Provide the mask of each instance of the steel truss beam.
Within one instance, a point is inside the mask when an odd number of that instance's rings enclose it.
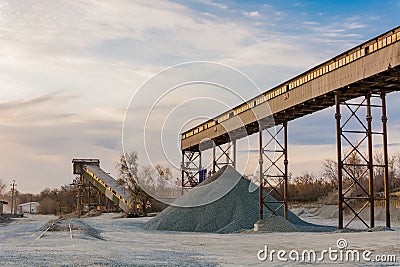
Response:
[[[182,178],[181,183],[182,189],[182,193],[183,195],[185,189],[191,188],[196,186],[199,182],[199,174],[202,168],[201,156],[201,152],[199,151],[182,151],[182,155],[181,170]]]
[[[236,140],[234,140],[230,142],[222,145],[217,145],[213,142],[213,154],[212,169],[212,173],[214,173],[223,167],[223,166],[230,165],[234,168],[236,168]]]
[[[182,177],[181,183],[182,189],[182,195],[186,189],[190,189],[196,186],[200,183],[200,172],[204,171],[202,165],[202,155],[201,151],[182,151],[181,173]],[[234,168],[236,168],[236,139],[228,143],[220,145],[216,145],[213,141],[213,146],[212,173],[214,173],[223,167],[223,166],[230,165]]]
[[[339,229],[347,228],[354,220],[358,219],[362,224],[368,228],[373,228],[375,225],[375,218],[374,201],[380,199],[385,199],[386,221],[386,226],[390,227],[388,165],[387,134],[387,125],[385,93],[375,94],[367,93],[363,99],[356,103],[352,102],[340,101],[340,95],[338,91],[335,93],[337,142],[338,178],[338,207],[339,211],[338,226]],[[373,136],[382,135],[382,142],[383,164],[374,164]],[[384,194],[384,198],[377,198],[374,182],[374,174],[378,168],[383,168]],[[372,126],[373,113],[373,109],[380,109],[382,116],[381,118],[382,126],[381,130],[375,131]],[[370,218],[369,223],[361,216],[361,212],[367,208],[369,207]],[[352,216],[350,220],[344,226],[344,210],[347,209]],[[371,104],[371,99],[380,98],[382,104]],[[345,117],[342,121],[342,113],[341,107],[347,112]],[[349,148],[344,152],[343,145],[345,145]],[[366,115],[366,120],[363,120],[362,115]]]
[[[268,140],[264,145],[263,140],[263,130],[260,128],[259,137],[259,172],[260,176],[259,178],[260,186],[259,195],[260,219],[263,219],[264,211],[264,206],[271,211],[271,216],[278,215],[278,211],[282,208],[284,209],[284,217],[287,218],[288,208],[288,198],[287,194],[288,176],[287,129],[287,122],[285,122],[281,125],[275,127],[277,131],[273,132],[269,129],[264,130],[268,135]],[[272,201],[268,199],[268,195],[273,196],[276,200]]]

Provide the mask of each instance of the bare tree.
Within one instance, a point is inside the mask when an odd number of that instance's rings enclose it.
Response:
[[[322,164],[323,165],[322,170],[322,176],[326,179],[331,183],[332,187],[337,188],[338,182],[338,165],[336,161],[331,159],[325,159]]]
[[[308,202],[311,201],[315,201],[331,193],[334,189],[332,183],[326,179],[322,179],[318,177],[314,174],[309,172],[305,172],[300,176],[295,177],[291,179],[291,182],[288,187],[290,198],[293,201],[304,201]]]
[[[139,160],[137,152],[133,152],[127,153],[121,155],[116,167],[117,167],[119,174],[119,178],[117,181],[118,184],[126,188],[128,191],[131,199],[134,203],[133,211],[139,214],[139,210],[137,209],[135,204],[138,202],[140,203],[142,213],[146,216],[147,214],[146,208],[147,202],[150,197],[141,187],[139,183],[148,182],[147,180],[151,174],[147,170],[142,168],[140,171],[138,159]]]
[[[374,165],[378,165],[374,168],[374,174],[375,184],[379,185],[380,186],[376,189],[379,191],[383,191],[384,187],[384,168],[382,167],[384,164],[384,158],[382,153],[381,152],[378,152],[374,153]],[[394,178],[395,179],[398,166],[396,166],[397,156],[395,155],[390,155],[388,159],[388,171],[389,169],[388,177],[391,182]]]
[[[138,179],[138,170],[139,166],[138,161],[138,156],[137,152],[130,152],[132,153],[121,154],[118,163],[117,161],[116,167],[119,173],[119,177],[116,182],[120,185],[124,186],[128,186],[133,183],[136,183]]]
[[[5,192],[6,186],[6,185],[1,179],[0,182],[0,195],[1,195]]]
[[[172,183],[173,178],[171,169],[169,167],[165,167],[160,164],[156,164],[154,167],[156,171],[158,176],[157,183],[157,189],[162,190],[166,190],[166,187],[168,187],[168,183]]]
[[[57,196],[58,190],[59,189],[55,189],[45,188],[40,192],[39,197],[40,198],[39,203],[38,211],[42,214],[55,214],[55,216],[60,209],[59,200]]]

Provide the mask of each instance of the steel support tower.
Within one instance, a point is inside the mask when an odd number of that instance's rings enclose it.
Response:
[[[386,105],[386,93],[383,91],[379,93],[368,92],[364,97],[356,99],[356,101],[341,101],[339,92],[335,93],[337,142],[338,182],[338,204],[339,208],[338,227],[340,229],[347,228],[356,218],[363,223],[367,228],[371,228],[375,227],[375,200],[385,200],[385,206],[386,226],[390,228],[390,211],[388,161],[387,126]],[[383,169],[384,197],[378,197],[376,193],[375,174],[379,169]],[[381,125],[380,129],[373,129],[373,109],[380,110],[381,115],[380,119]],[[374,136],[381,136],[382,142],[380,154],[373,154],[378,150],[374,148]],[[362,217],[361,213],[369,207],[369,222]],[[345,210],[352,215],[350,220],[344,225],[344,218]],[[381,154],[383,158],[381,163],[374,161],[374,155],[379,155]],[[373,98],[380,100],[378,103],[370,103]],[[343,110],[347,111],[346,116],[343,116]],[[344,145],[347,145],[347,150],[343,149]]]

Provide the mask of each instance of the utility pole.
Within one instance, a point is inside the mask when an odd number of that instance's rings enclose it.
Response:
[[[18,185],[14,182],[16,182],[14,179],[12,184],[9,185],[12,186],[12,191],[11,189],[12,193],[11,208],[11,214],[15,214],[14,211],[14,197],[15,187]]]
[[[32,193],[30,196],[30,205],[28,206],[30,206],[29,210],[29,214],[33,213],[32,212]]]

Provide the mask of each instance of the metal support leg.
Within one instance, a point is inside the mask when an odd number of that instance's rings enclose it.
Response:
[[[201,151],[197,153],[199,153],[198,166],[199,171],[202,170],[203,166],[202,168],[202,156],[201,152]]]
[[[373,156],[373,152],[372,129],[372,123],[371,100],[371,95],[367,93],[366,98],[366,106],[367,114],[366,118],[367,122],[367,128],[368,150],[368,185],[369,183],[368,191],[369,195],[370,215],[370,226],[371,228],[375,227],[375,222],[374,217],[375,219],[374,210],[374,173]]]
[[[263,150],[262,133],[262,129],[260,129],[259,134],[259,208],[260,214],[259,212],[260,218],[261,221],[263,218],[263,208],[264,204],[263,197],[263,186],[264,182],[263,167]]]
[[[341,141],[341,134],[342,136],[341,127],[341,115],[340,102],[339,93],[337,92],[336,91],[335,95],[336,115],[335,113],[336,124],[337,136],[336,134],[337,147],[337,151],[338,173],[338,207],[339,211],[338,218],[338,227],[339,229],[343,229],[343,195],[342,193],[343,189],[342,183],[343,185],[343,177],[342,168],[343,170],[342,162]]]
[[[287,139],[288,135],[287,122],[284,122],[283,126],[284,128],[284,173],[284,216],[287,220],[288,216],[288,141]]]
[[[216,147],[215,142],[213,142],[213,146],[212,150],[213,148],[212,155],[213,153],[212,158],[212,173],[213,175],[216,171]]]
[[[182,151],[181,168],[181,195],[185,194],[184,193],[185,183],[185,173],[184,169],[185,155],[185,151]]]
[[[88,213],[90,209],[91,195],[91,186],[89,181],[88,184]]]
[[[237,157],[236,152],[236,140],[234,140],[232,141],[233,149],[233,160],[232,165],[235,170],[236,168],[236,155]]]
[[[383,93],[381,93],[382,115],[382,120],[383,146],[384,168],[384,191],[385,207],[386,223],[386,227],[391,227],[390,218],[390,201],[389,182],[388,153],[387,129],[387,125],[386,104],[386,95],[383,91]]]

